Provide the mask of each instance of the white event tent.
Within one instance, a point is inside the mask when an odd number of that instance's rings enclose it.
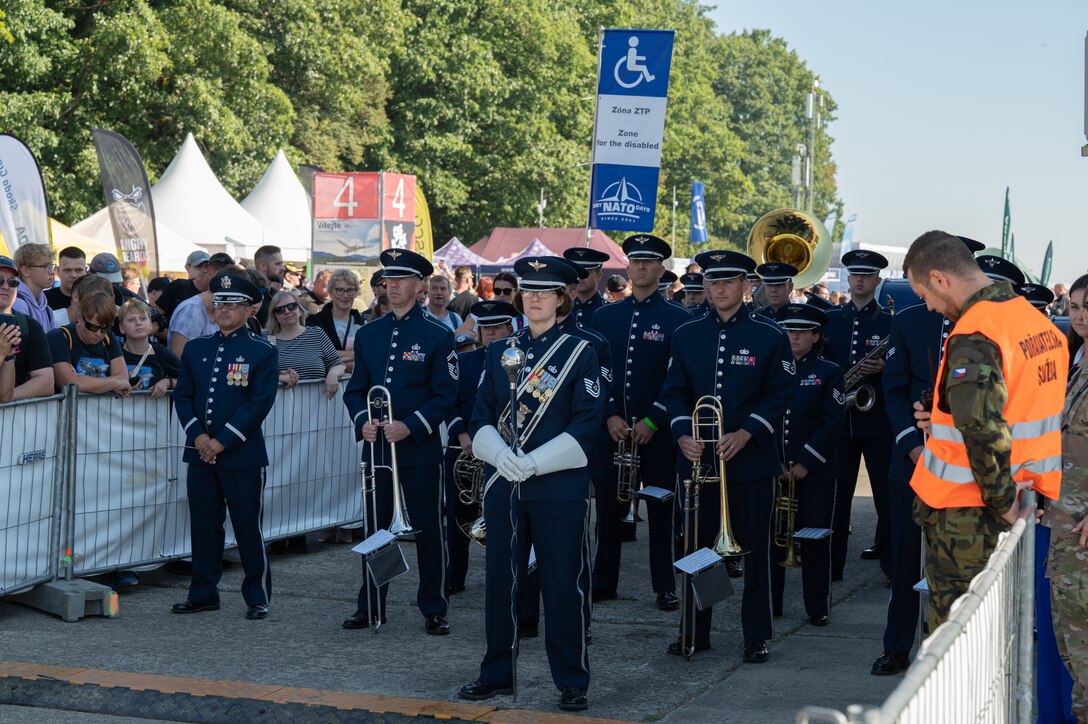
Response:
[[[160,272],[180,272],[184,270],[185,261],[191,252],[201,250],[201,248],[165,225],[160,219],[156,218],[156,232]],[[109,249],[116,255],[116,243],[107,208],[104,208],[70,228],[96,241],[100,245]]]
[[[305,261],[310,255],[312,226],[309,197],[282,150],[276,155],[259,182],[247,197],[241,202],[241,206],[265,227],[265,243],[280,246],[284,260]]]

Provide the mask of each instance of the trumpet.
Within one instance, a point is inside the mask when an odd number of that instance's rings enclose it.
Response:
[[[629,450],[627,438],[621,439],[617,444],[618,448],[613,457],[613,463],[617,468],[617,502],[624,504],[632,502],[635,493],[639,487],[639,468],[640,460],[637,441],[633,438],[633,420],[632,425],[627,431],[631,439]]]
[[[776,546],[786,550],[786,558],[780,562],[781,567],[792,568],[800,566],[796,557],[794,543],[794,537],[798,507],[798,501],[796,493],[796,479],[791,468],[789,472],[777,478],[774,512],[775,512],[773,541]]]
[[[697,463],[693,472],[693,481],[700,485],[717,483],[720,487],[721,523],[713,548],[714,552],[723,557],[739,555],[747,553],[736,540],[732,530],[729,514],[726,469],[724,458],[715,452],[718,464],[718,472],[716,476],[705,470]],[[720,400],[714,396],[707,395],[698,399],[692,415],[692,431],[695,442],[715,446],[724,434],[724,414]]]
[[[465,505],[480,505],[481,509],[479,517],[469,524],[461,524],[461,529],[470,539],[482,546],[486,546],[486,527],[483,515],[482,507],[485,490],[483,477],[484,467],[484,462],[473,457],[466,451],[462,451],[454,462],[453,474],[458,493],[458,500]]]
[[[390,471],[392,480],[393,514],[387,531],[397,537],[403,537],[415,533],[407,514],[407,508],[402,487],[399,482],[396,444],[389,441],[390,455],[390,463],[378,465],[375,444],[370,442],[371,476],[375,475],[378,469],[384,468]],[[368,423],[380,427],[392,422],[393,418],[391,395],[388,389],[383,386],[373,386],[368,393]],[[374,514],[376,525],[377,510]]]

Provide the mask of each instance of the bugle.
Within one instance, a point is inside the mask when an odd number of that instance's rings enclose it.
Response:
[[[390,453],[389,464],[377,464],[376,443],[370,443],[371,466],[374,474],[381,468],[389,470],[391,474],[392,484],[393,514],[387,530],[396,537],[402,537],[416,533],[409,520],[402,487],[399,482],[396,446],[394,442],[388,442]],[[393,421],[392,401],[390,391],[383,386],[373,386],[368,393],[368,422],[382,429]],[[376,509],[373,516],[377,517]]]

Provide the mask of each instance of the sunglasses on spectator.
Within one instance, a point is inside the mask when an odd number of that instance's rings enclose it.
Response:
[[[359,291],[355,288],[333,288],[332,293],[338,296],[356,295]]]
[[[95,333],[104,333],[108,331],[110,327],[110,324],[104,325],[95,324],[90,322],[84,321],[83,326],[89,331]]]
[[[8,287],[13,288],[18,288],[20,282],[18,278],[10,278],[3,281]]]
[[[273,311],[276,315],[282,315],[291,312],[296,311],[300,306],[295,302],[289,302],[291,303],[274,308]]]
[[[495,295],[501,295],[505,296],[508,295],[512,295],[515,293],[515,289],[511,288],[506,288],[494,287],[493,290]]]

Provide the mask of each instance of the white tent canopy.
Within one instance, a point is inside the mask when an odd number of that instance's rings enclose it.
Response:
[[[265,226],[265,243],[280,246],[285,260],[302,261],[309,258],[311,243],[311,218],[309,198],[284,153],[281,149],[277,154],[252,192],[241,202],[241,206]]]
[[[188,134],[179,151],[151,191],[157,221],[212,253],[223,251],[235,257],[253,258],[255,251],[266,242],[266,231],[263,225],[239,204],[220,183],[196,144],[192,134]]]
[[[202,249],[170,228],[156,217],[156,232],[160,272],[183,272],[185,261],[191,252]],[[100,244],[108,247],[115,253],[116,243],[107,208],[103,208],[94,214],[71,227],[75,231],[96,240]]]

